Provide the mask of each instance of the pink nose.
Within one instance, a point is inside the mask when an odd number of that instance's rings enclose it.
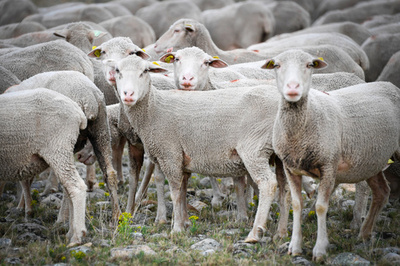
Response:
[[[183,76],[183,80],[187,80],[191,81],[195,78],[191,75],[187,74]]]
[[[123,91],[125,92],[123,92],[124,94],[124,101],[127,102],[134,102],[134,97],[133,99],[134,92]]]
[[[291,82],[287,84],[288,88],[291,89],[295,89],[299,88],[299,83],[295,82]]]

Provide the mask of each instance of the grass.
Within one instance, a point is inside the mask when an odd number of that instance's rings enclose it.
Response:
[[[45,241],[28,242],[18,241],[19,233],[13,229],[13,225],[25,222],[22,215],[17,216],[13,222],[6,222],[7,210],[16,206],[11,200],[2,200],[0,206],[0,237],[12,239],[12,247],[0,249],[0,264],[4,265],[7,257],[18,257],[21,264],[42,265],[61,263],[68,263],[74,265],[104,265],[108,264],[127,265],[186,265],[190,264],[203,265],[271,265],[292,264],[292,257],[279,251],[279,246],[290,241],[290,237],[274,241],[273,235],[277,228],[277,222],[279,215],[279,208],[275,202],[271,207],[272,219],[268,220],[267,225],[268,230],[263,242],[252,245],[244,245],[243,241],[251,229],[255,214],[256,206],[249,206],[248,213],[250,218],[248,222],[236,223],[234,216],[220,216],[218,212],[209,207],[204,208],[201,212],[189,212],[191,224],[185,233],[171,235],[171,224],[158,225],[154,223],[155,214],[144,207],[140,208],[135,218],[125,213],[120,218],[119,227],[110,229],[108,222],[111,217],[111,210],[109,205],[101,205],[95,204],[100,200],[92,199],[87,201],[86,223],[89,235],[85,238],[85,243],[91,243],[90,252],[68,249],[65,235],[68,230],[67,226],[55,225],[57,210],[42,206],[35,190],[34,198],[39,202],[34,206],[34,220],[48,228]],[[400,222],[399,203],[396,208],[388,205],[384,210],[390,219],[379,220],[375,228],[376,236],[373,241],[369,241],[364,244],[357,239],[357,233],[349,230],[352,217],[352,208],[345,209],[337,208],[338,201],[332,200],[328,216],[329,241],[333,246],[328,253],[331,258],[343,252],[353,252],[374,263],[378,263],[381,257],[372,252],[373,248],[394,247],[399,246]],[[303,225],[303,257],[310,261],[312,257],[312,250],[316,240],[317,224],[315,213],[310,213]],[[156,256],[146,255],[142,252],[130,258],[114,258],[110,256],[112,248],[132,246],[133,245],[147,245],[156,252]],[[220,250],[208,256],[201,255],[199,251],[193,250],[189,247],[204,238],[211,238],[219,242],[223,246]],[[120,189],[121,202],[126,202],[127,184]],[[200,187],[198,177],[190,181],[197,191]],[[16,187],[9,184],[5,191],[10,190],[12,196]],[[289,226],[289,237],[291,235],[292,216],[290,215]],[[347,192],[346,198],[354,198],[354,193]],[[230,205],[221,207],[222,211],[233,207]],[[146,223],[140,223],[139,216],[146,219]],[[387,237],[387,232],[394,233],[395,237]],[[312,201],[305,201],[305,207],[309,207]],[[133,237],[139,233],[144,237]],[[101,201],[108,199],[105,195]],[[148,198],[154,196],[150,192]],[[205,202],[210,206],[210,202]]]

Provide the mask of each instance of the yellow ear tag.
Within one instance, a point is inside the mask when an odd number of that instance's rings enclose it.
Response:
[[[93,46],[92,49],[93,50],[97,48],[97,46]]]
[[[214,59],[219,59],[219,57],[217,56],[213,56]]]
[[[146,52],[145,49],[140,49],[144,52]]]
[[[388,164],[390,164],[394,163],[394,161],[390,159],[388,160]]]
[[[321,57],[317,58],[320,59],[322,61],[323,61],[325,60]]]
[[[185,27],[192,27],[192,25],[190,24],[185,24]]]
[[[152,63],[158,66],[160,66],[157,62],[153,61]]]
[[[165,62],[168,63],[170,63],[171,59],[173,59],[173,55],[169,55],[166,59],[165,57]]]
[[[267,65],[267,68],[270,68],[274,66],[275,62],[272,60],[271,59]]]
[[[96,50],[95,52],[94,50],[94,54],[96,57],[100,57],[101,55],[101,54],[100,50]]]
[[[314,61],[313,64],[314,67],[318,67],[319,66],[319,62],[318,61]]]

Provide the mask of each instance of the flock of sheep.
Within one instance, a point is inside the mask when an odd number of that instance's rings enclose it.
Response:
[[[46,191],[60,181],[65,195],[57,222],[70,219],[68,235],[71,246],[80,244],[85,233],[85,207],[86,189],[91,190],[95,181],[93,164],[97,159],[110,192],[114,223],[121,212],[117,192],[118,185],[123,181],[121,162],[123,150],[128,145],[130,165],[127,212],[133,213],[154,171],[158,195],[157,223],[167,221],[163,190],[164,178],[168,179],[173,205],[173,232],[182,232],[189,223],[186,198],[188,179],[193,172],[210,176],[214,192],[213,204],[219,204],[220,191],[214,177],[233,177],[237,189],[238,219],[247,219],[245,190],[252,190],[260,196],[253,227],[245,241],[253,243],[259,241],[264,231],[271,204],[279,187],[280,218],[276,237],[286,237],[290,204],[293,209],[293,231],[288,253],[295,255],[302,253],[301,213],[302,209],[302,189],[311,194],[314,189],[309,183],[310,176],[319,180],[315,209],[318,217],[318,232],[313,254],[315,260],[322,260],[329,244],[326,222],[330,196],[339,183],[357,183],[356,209],[352,226],[361,227],[359,236],[364,239],[370,236],[377,218],[393,190],[398,174],[400,155],[400,79],[398,72],[400,61],[400,2],[396,0],[325,0],[281,1],[275,0],[235,2],[231,0],[171,0],[159,2],[155,0],[116,0],[101,4],[68,3],[39,8],[28,0],[2,0],[0,4],[0,115],[0,181],[20,181],[23,192],[19,205],[28,215],[32,213],[30,187],[33,178],[48,168],[52,170]],[[89,174],[85,185],[75,166],[75,156],[87,165]],[[151,160],[139,188],[139,176],[145,155]],[[372,202],[365,220],[361,225],[366,207],[368,186],[372,192]],[[388,161],[394,161],[394,165],[387,168]]]

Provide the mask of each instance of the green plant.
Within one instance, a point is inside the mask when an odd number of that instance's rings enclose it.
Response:
[[[196,219],[197,221],[199,217],[195,216],[191,216],[190,218],[189,216],[189,219],[192,223],[192,228],[191,226],[190,231],[193,235],[194,234],[198,231],[198,225],[196,225]]]

